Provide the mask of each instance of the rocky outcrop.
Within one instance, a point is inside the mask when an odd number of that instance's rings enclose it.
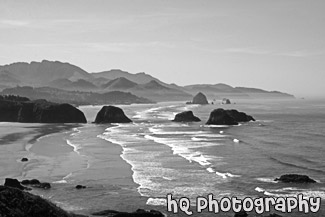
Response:
[[[23,101],[0,100],[0,122],[12,122],[35,123],[87,123],[86,119],[83,113],[79,110],[71,105],[67,104],[62,104],[52,103],[45,100]]]
[[[195,95],[192,101],[192,104],[199,104],[204,105],[209,104],[207,98],[203,93],[199,92],[197,95]]]
[[[175,115],[175,117],[173,121],[176,122],[197,122],[201,121],[198,117],[194,116],[193,112],[191,111],[186,111],[179,113]]]
[[[7,178],[5,180],[4,186],[8,187],[15,188],[22,190],[26,189],[25,187],[21,185],[19,181],[17,179]]]
[[[40,182],[40,181],[36,179],[32,179],[30,180],[25,180],[21,181],[21,184],[30,186],[35,188],[50,189],[51,187],[50,183],[44,182]]]
[[[315,183],[317,182],[306,175],[292,174],[286,174],[281,176],[279,177],[281,178],[276,178],[275,181],[279,181],[285,183]]]
[[[105,123],[128,123],[132,122],[124,113],[122,109],[114,106],[104,106],[97,114],[96,118],[94,123],[100,124]]]
[[[221,108],[213,110],[210,114],[210,116],[206,124],[211,125],[238,125],[239,122],[242,122],[255,121],[255,120],[252,116],[248,115],[243,112],[239,112],[236,110],[225,110]]]
[[[223,104],[231,104],[231,101],[227,98],[223,98],[222,103]]]
[[[245,114],[247,113],[236,111],[238,110],[231,109],[233,110],[226,110],[227,113],[238,122],[242,122],[255,121],[255,120],[252,116]]]
[[[21,162],[27,162],[28,160],[28,158],[25,158],[25,157],[21,159]]]
[[[82,216],[69,213],[61,209],[51,202],[40,197],[20,190],[19,189],[6,186],[0,186],[0,216],[3,217],[43,217],[47,216],[56,217],[73,217]]]
[[[113,216],[120,217],[164,217],[164,216],[161,212],[154,210],[149,210],[149,211],[141,209],[139,209],[134,212],[130,213],[125,212],[121,212],[113,210],[106,210],[99,212],[94,213],[91,215],[100,216],[106,216],[115,217]]]
[[[85,189],[86,187],[87,186],[80,185],[76,185],[75,188],[78,189]]]

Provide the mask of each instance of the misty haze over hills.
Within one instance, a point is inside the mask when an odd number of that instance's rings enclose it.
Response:
[[[198,84],[183,86],[179,86],[175,84],[168,84],[161,81],[157,78],[145,73],[132,74],[118,69],[95,73],[90,73],[73,64],[54,61],[43,60],[42,62],[37,62],[25,63],[21,62],[0,66],[0,87],[4,94],[13,94],[17,93],[24,94],[24,92],[16,88],[17,86],[21,87],[26,86],[35,87],[34,92],[35,95],[42,95],[39,91],[56,93],[57,97],[62,96],[72,96],[78,93],[85,93],[93,92],[98,94],[102,94],[110,92],[117,94],[121,97],[124,95],[119,92],[127,92],[140,98],[135,100],[134,102],[167,101],[183,101],[190,100],[196,93],[201,92],[207,95],[209,100],[227,98],[235,99],[240,98],[295,98],[292,95],[275,91],[267,91],[255,88],[235,87],[225,84]],[[34,98],[30,95],[33,91],[29,91],[28,97]],[[128,103],[132,103],[133,101],[128,98]],[[150,99],[148,100],[138,100],[142,98]],[[47,87],[47,89],[42,88],[40,87]]]

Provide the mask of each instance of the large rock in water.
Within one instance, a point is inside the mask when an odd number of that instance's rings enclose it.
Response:
[[[79,110],[73,106],[69,104],[60,104],[49,102],[45,100],[26,101],[22,102],[23,101],[0,100],[0,122],[13,122],[36,123],[87,123],[86,119],[83,113]]]
[[[213,110],[210,114],[210,116],[206,124],[211,125],[238,125],[238,122],[242,122],[255,121],[255,120],[252,116],[248,115],[243,112],[239,112],[236,110],[225,110],[221,108],[220,108]]]
[[[114,106],[104,106],[97,114],[95,121],[95,123],[99,124],[104,123],[128,123],[132,122],[124,113],[122,109]]]
[[[306,175],[292,174],[287,174],[285,175],[280,176],[280,178],[276,178],[275,181],[278,181],[286,183],[315,183],[317,182]]]
[[[81,215],[76,215],[65,211],[58,207],[54,204],[38,196],[22,191],[18,189],[5,186],[0,186],[0,216],[3,217],[43,217],[47,216],[56,217],[76,217]]]
[[[191,111],[185,111],[177,114],[176,115],[173,121],[178,122],[197,122],[201,121],[198,117],[194,116],[193,112]]]
[[[192,101],[192,104],[199,104],[204,105],[209,104],[207,99],[205,95],[203,93],[199,92],[196,96],[195,95]]]

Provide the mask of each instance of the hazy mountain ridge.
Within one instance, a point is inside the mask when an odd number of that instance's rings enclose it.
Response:
[[[225,97],[230,98],[293,98],[294,96],[276,91],[267,91],[255,88],[233,87],[226,84],[201,84],[187,85],[183,87],[175,84],[167,84],[148,74],[144,73],[140,73],[132,74],[128,72],[117,69],[95,73],[89,73],[77,66],[67,63],[56,61],[50,61],[45,60],[38,62],[25,63],[21,62],[0,66],[0,88],[14,87],[18,85],[22,86],[45,87],[49,87],[71,91],[96,92],[102,94],[109,91],[118,91],[129,92],[138,96],[147,98],[153,101],[185,101],[190,100],[193,96],[199,92],[203,92],[210,100],[217,99],[221,99]]]
[[[86,105],[93,104],[91,105],[114,104],[121,104],[144,103],[154,103],[151,100],[133,95],[132,93],[119,91],[112,91],[104,93],[85,92],[79,91],[69,91],[48,87],[41,87],[35,88],[27,86],[22,87],[17,87],[4,89],[0,94],[5,95],[17,95],[29,98],[33,100],[40,99],[45,99],[53,102],[60,103],[69,103],[75,105]]]
[[[69,63],[65,63],[57,61],[50,61],[44,60],[41,62],[35,62],[27,63],[23,62],[13,63],[8,65],[0,66],[0,72],[7,71],[12,75],[16,76],[17,80],[18,78],[22,84],[27,85],[40,86],[44,86],[48,85],[52,81],[57,79],[66,78],[72,81],[76,81],[82,79],[89,80],[93,78],[89,73],[79,67],[76,66]]]

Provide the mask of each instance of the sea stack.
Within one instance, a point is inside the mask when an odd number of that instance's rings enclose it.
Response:
[[[198,117],[194,116],[193,112],[191,111],[186,111],[179,113],[175,115],[175,117],[173,121],[176,122],[197,122],[201,121]]]
[[[223,104],[231,104],[231,101],[227,98],[223,98],[222,103]]]
[[[208,101],[207,98],[203,93],[200,92],[196,95],[195,95],[192,101],[192,104],[196,104],[205,105],[210,103]]]
[[[121,108],[113,106],[103,106],[101,110],[98,112],[94,123],[98,124],[109,123],[128,123],[132,122],[124,113],[124,112]]]
[[[252,116],[248,115],[243,112],[240,112],[236,110],[225,110],[221,108],[220,108],[213,110],[210,114],[210,116],[206,124],[211,125],[238,125],[239,122],[242,122],[255,121],[255,120]]]

